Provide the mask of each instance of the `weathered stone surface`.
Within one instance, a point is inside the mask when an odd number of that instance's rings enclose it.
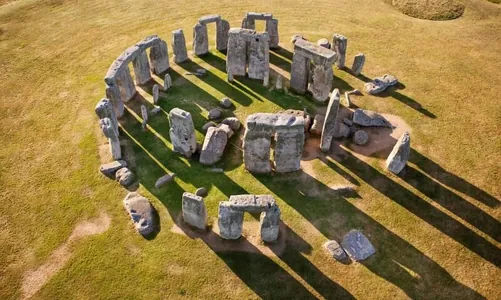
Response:
[[[173,41],[172,43],[174,56],[174,60],[176,63],[180,63],[184,62],[188,60],[188,56],[187,51],[185,37],[183,32],[181,28],[172,32],[173,36]]]
[[[229,125],[222,123],[216,126],[216,127],[224,131],[227,135],[228,139],[232,137],[230,136],[233,136],[234,132],[230,127]]]
[[[211,165],[219,161],[222,156],[227,143],[228,138],[227,134],[223,129],[215,127],[210,127],[207,131],[202,148],[200,156],[200,163],[204,165]]]
[[[391,75],[387,74],[384,75],[376,78],[372,81],[368,82],[364,85],[367,93],[372,94],[374,95],[382,92],[388,88],[389,87],[397,84],[398,82],[397,78]]]
[[[283,77],[281,75],[277,75],[276,81],[275,84],[275,88],[278,90],[282,90],[283,88]]]
[[[117,73],[116,80],[118,86],[120,90],[121,99],[125,102],[129,101],[133,98],[137,91],[128,66],[125,66],[121,72]]]
[[[142,127],[144,131],[145,130],[147,126],[148,118],[148,111],[145,105],[141,105],[141,114],[143,119],[142,123]]]
[[[139,85],[143,85],[147,83],[152,79],[150,71],[150,67],[146,51],[141,51],[132,62],[135,76],[136,82]]]
[[[344,249],[351,258],[356,261],[360,261],[364,260],[375,253],[375,249],[368,239],[363,235],[360,231],[353,229],[346,234],[342,240],[341,244]]]
[[[369,136],[367,132],[362,130],[357,130],[354,134],[353,139],[354,143],[358,145],[366,145],[369,140]]]
[[[232,204],[229,202],[220,202],[219,205],[218,219],[219,235],[224,239],[239,239],[242,233],[243,221],[243,216],[244,212],[242,211],[233,210],[230,206]]]
[[[225,124],[227,124],[233,131],[237,131],[240,128],[241,124],[237,117],[227,117],[220,123]]]
[[[353,121],[351,119],[345,118],[343,119],[343,123],[350,127],[353,126]]]
[[[306,91],[308,86],[309,72],[310,60],[306,57],[298,53],[294,53],[293,56],[291,68],[291,72],[290,89],[299,94],[304,94]]]
[[[225,51],[227,50],[228,42],[228,31],[230,30],[230,26],[229,22],[223,19],[217,23],[216,34],[216,49],[219,51]]]
[[[217,125],[217,124],[211,121],[212,122],[208,122],[202,126],[202,130],[205,132],[211,127],[216,127]]]
[[[220,15],[214,14],[210,15],[206,15],[199,18],[198,22],[203,25],[206,25],[210,23],[216,22],[216,23],[220,21],[221,19]]]
[[[208,194],[208,192],[206,188],[205,187],[201,187],[197,189],[195,193],[198,196],[202,197],[206,197]]]
[[[117,160],[115,161],[101,165],[99,171],[104,175],[109,178],[114,179],[117,171],[122,168],[127,167],[127,162],[124,160]]]
[[[318,45],[325,48],[330,49],[331,49],[331,45],[329,41],[325,38],[324,38],[317,40],[317,45]]]
[[[319,136],[323,133],[322,132],[325,116],[323,115],[316,114],[314,118],[313,123],[310,129],[310,133],[313,135]]]
[[[289,126],[286,128],[281,128],[276,130],[275,137],[276,142],[273,154],[275,168],[276,172],[280,172],[280,173],[296,171],[300,169],[300,161],[304,146],[305,135],[304,134],[304,119],[298,116],[297,121],[297,125]]]
[[[246,40],[242,34],[240,29],[236,28],[231,28],[228,33],[229,37],[228,44],[226,64],[226,68],[228,79],[228,81],[233,81],[233,76],[245,76],[246,72],[247,49],[246,44]]]
[[[113,159],[118,160],[122,158],[121,148],[120,145],[118,133],[118,129],[114,127],[114,126],[110,118],[104,118],[100,120],[100,127],[103,132],[103,133],[108,139],[110,147],[110,151]]]
[[[249,78],[254,79],[259,79],[264,81],[267,86],[269,79],[269,37],[267,33],[256,33],[255,38],[250,41],[247,45],[248,45],[247,53],[248,57],[248,74]]]
[[[352,73],[356,76],[359,76],[361,73],[362,72],[365,61],[365,55],[361,53],[358,53],[354,58],[353,64],[351,69]]]
[[[297,53],[313,61],[318,64],[330,63],[332,66],[332,64],[336,58],[337,54],[333,51],[320,46],[314,43],[308,41],[304,39],[298,39],[294,44],[294,53]]]
[[[157,188],[157,189],[161,187],[169,182],[173,181],[173,180],[176,176],[177,175],[173,173],[171,174],[167,174],[157,179],[156,183],[155,184],[155,188]]]
[[[346,261],[348,257],[346,253],[343,249],[339,244],[339,243],[333,240],[330,240],[324,244],[324,248],[326,249],[327,253],[337,260],[341,262],[342,262]]]
[[[123,202],[124,207],[129,214],[132,220],[137,231],[142,235],[147,235],[153,232],[156,226],[153,215],[154,209],[151,205],[148,199],[135,192],[130,192],[126,197]]]
[[[153,106],[155,107],[151,109],[149,113],[150,117],[151,116],[157,115],[160,111],[162,111],[161,107],[157,106]]]
[[[167,43],[165,41],[161,40],[155,45],[150,48],[150,60],[155,74],[159,75],[166,71],[170,68]]]
[[[262,195],[244,194],[241,195],[231,195],[229,199],[229,207],[234,210],[240,211],[244,211],[252,213],[257,213],[270,210],[273,207],[277,205],[274,199],[271,195]]]
[[[107,98],[111,101],[117,118],[119,118],[123,116],[124,112],[124,103],[122,99],[118,85],[110,85],[106,84],[105,95],[106,93],[106,98]]]
[[[133,173],[126,167],[118,169],[115,175],[116,180],[123,186],[126,187],[130,186],[135,181],[135,177]]]
[[[338,89],[335,89],[332,93],[327,109],[326,115],[325,117],[322,131],[320,147],[323,152],[328,152],[330,149],[333,137],[336,133],[337,127],[336,125],[340,99],[340,94]]]
[[[338,34],[334,34],[333,39],[333,48],[334,50],[337,54],[336,64],[337,68],[341,69],[344,68],[345,64],[346,53],[347,45],[347,39],[345,36]]]
[[[109,99],[103,98],[97,103],[95,110],[96,113],[99,118],[100,119],[109,118],[113,128],[117,134],[119,134],[118,125],[118,121],[115,112],[113,108],[113,105]]]
[[[159,99],[159,92],[161,87],[159,86],[161,85],[155,84],[152,89],[153,99],[154,104],[157,104]]]
[[[222,111],[220,109],[216,108],[212,109],[208,112],[208,119],[211,120],[216,120],[221,118],[222,116]]]
[[[344,124],[345,123],[341,123],[337,125],[339,126],[339,128],[338,133],[336,137],[345,137],[345,138],[349,137],[351,130],[350,132],[350,127]]]
[[[207,213],[203,198],[194,194],[189,193],[185,191],[182,196],[182,208],[183,218],[186,223],[201,230],[205,230],[207,222]]]
[[[270,20],[266,20],[266,25],[265,30],[269,35],[269,46],[271,49],[275,49],[279,47],[279,39],[278,24],[278,20],[276,19],[268,19]]]
[[[386,166],[388,170],[395,174],[399,174],[405,167],[410,155],[410,136],[408,132],[404,132],[395,145],[392,151],[388,157],[386,161]]]
[[[193,51],[195,55],[200,56],[208,53],[209,49],[208,40],[208,34],[207,25],[198,23],[194,25],[193,30]]]
[[[256,173],[266,173],[271,172],[270,156],[271,138],[271,132],[259,131],[254,131],[246,130],[244,135],[243,150],[243,159],[246,169],[251,172]]]
[[[163,86],[164,91],[167,91],[172,85],[172,80],[170,75],[168,74],[166,74],[164,78],[164,88]]]
[[[381,115],[379,113],[372,111],[360,109],[356,109],[353,115],[353,122],[356,124],[363,126],[368,126],[385,127],[392,128],[392,124]]]
[[[313,99],[317,101],[322,103],[326,101],[329,97],[329,91],[331,90],[333,78],[332,66],[329,63],[321,65],[314,65],[312,73],[312,81],[308,87],[308,90],[312,93]]]
[[[277,205],[272,205],[267,211],[263,211],[260,216],[261,234],[261,239],[265,242],[273,242],[278,239],[281,211]]]
[[[174,151],[178,152],[187,157],[190,157],[196,150],[196,140],[195,131],[191,115],[190,113],[178,108],[173,108],[169,113],[169,118],[170,130],[169,132],[172,145],[173,145]]]
[[[232,105],[232,103],[230,99],[226,97],[224,98],[220,101],[220,106],[224,108],[230,108]]]
[[[295,44],[296,41],[300,39],[304,40],[308,40],[303,36],[298,34],[294,34],[291,38],[291,43],[294,44]]]

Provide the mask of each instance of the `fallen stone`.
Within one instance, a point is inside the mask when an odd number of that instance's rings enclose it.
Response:
[[[408,132],[404,132],[395,145],[392,151],[388,157],[386,161],[386,166],[388,170],[395,174],[399,174],[405,167],[410,155],[410,136]]]
[[[171,174],[167,174],[161,177],[157,180],[155,184],[155,188],[157,188],[157,189],[161,187],[167,183],[172,181],[175,177],[177,175],[173,173]]]
[[[215,123],[211,121],[209,122],[208,122],[202,126],[203,133],[204,132],[205,132],[211,127],[215,127],[217,126],[216,123]]]
[[[162,110],[160,106],[154,106],[154,108],[150,110],[149,115],[152,116],[156,115]]]
[[[237,117],[228,117],[224,119],[223,118],[222,124],[227,124],[233,131],[237,131],[240,128],[241,124]]]
[[[208,112],[208,119],[211,120],[216,120],[221,118],[222,116],[222,111],[220,109],[216,108],[212,109]]]
[[[367,93],[374,95],[382,92],[388,88],[389,87],[397,84],[398,82],[397,78],[391,75],[387,74],[386,74],[381,77],[376,77],[373,81],[365,83],[365,88]]]
[[[322,132],[323,125],[325,117],[324,115],[315,115],[313,122],[313,123],[310,129],[310,133],[313,135],[320,136]]]
[[[375,253],[375,249],[368,239],[363,235],[360,231],[353,229],[346,234],[342,240],[341,244],[344,249],[351,258],[356,261],[360,261],[364,260]]]
[[[329,152],[332,143],[332,139],[336,134],[337,136],[338,126],[336,126],[337,122],[337,118],[340,100],[340,94],[338,89],[334,89],[331,95],[326,114],[322,130],[320,147],[323,152]]]
[[[104,175],[112,179],[116,179],[115,178],[116,173],[119,169],[127,167],[127,162],[124,160],[118,160],[102,165],[101,165],[99,171]]]
[[[206,197],[208,194],[208,192],[206,188],[204,187],[200,187],[202,188],[198,188],[195,193],[198,196],[202,197]]]
[[[358,145],[363,145],[367,144],[369,140],[369,136],[367,132],[362,130],[357,130],[354,134],[353,139],[354,143]]]
[[[135,177],[133,173],[126,167],[125,167],[118,170],[117,171],[115,175],[116,180],[123,186],[126,187],[130,186],[133,182],[134,184]]]
[[[367,126],[384,127],[393,128],[392,124],[381,115],[379,113],[372,111],[360,109],[356,109],[353,115],[353,121],[354,123],[359,125],[369,127]]]
[[[215,127],[210,127],[207,132],[204,141],[200,155],[200,163],[204,165],[211,165],[216,163],[221,159],[228,140],[228,135],[223,129]]]
[[[352,94],[356,95],[360,95],[360,96],[364,94],[360,91],[361,90],[355,89],[354,90],[347,92],[347,93],[351,95]]]
[[[324,38],[317,40],[317,45],[318,45],[325,48],[330,49],[331,49],[331,45],[329,41],[325,38]]]
[[[203,198],[194,194],[189,193],[185,191],[182,196],[182,206],[183,220],[188,224],[199,229],[203,230],[206,228],[207,220],[207,213]]]
[[[139,193],[135,192],[130,192],[123,201],[123,204],[126,210],[129,214],[132,220],[137,231],[142,235],[147,235],[153,232],[155,228],[154,220],[153,215],[154,210],[147,198],[143,197]]]
[[[339,243],[333,240],[329,240],[331,241],[327,241],[324,245],[324,247],[329,255],[330,255],[338,261],[343,262],[347,260],[348,258],[347,254],[339,244]]]
[[[234,133],[232,129],[231,129],[229,125],[221,123],[222,124],[219,124],[215,127],[222,129],[227,135],[228,139],[232,137]]]
[[[230,99],[226,97],[224,98],[220,101],[220,106],[224,108],[230,108],[232,105],[232,103]]]

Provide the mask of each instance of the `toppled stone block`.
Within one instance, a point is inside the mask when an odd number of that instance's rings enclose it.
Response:
[[[173,145],[174,151],[178,152],[187,157],[191,157],[191,156],[196,150],[196,140],[195,131],[192,119],[191,114],[179,108],[173,108],[169,113],[169,120],[170,130],[169,132],[172,145]]]
[[[325,117],[322,131],[320,147],[323,152],[328,152],[330,149],[332,143],[332,139],[336,133],[337,129],[336,122],[337,124],[337,118],[340,100],[340,94],[338,89],[335,89],[332,93],[327,109],[326,115]]]
[[[358,53],[354,58],[353,64],[351,69],[352,73],[356,76],[359,76],[361,73],[362,72],[365,61],[365,55],[361,53]]]
[[[104,175],[112,179],[115,179],[115,175],[118,170],[127,167],[127,162],[124,160],[117,160],[115,161],[101,165],[99,171]]]
[[[386,166],[388,170],[395,174],[399,174],[405,167],[410,155],[410,136],[408,132],[404,132],[395,145],[392,151],[388,157],[386,161]]]
[[[267,210],[268,211],[263,211],[260,216],[261,234],[261,239],[265,242],[275,242],[278,238],[279,232],[279,228],[281,213],[280,208],[276,205],[274,205]]]
[[[122,185],[122,186],[127,187],[133,184],[135,180],[135,176],[134,175],[127,167],[123,167],[118,170],[117,171],[115,175],[116,180]]]
[[[392,75],[386,74],[381,77],[378,77],[373,80],[374,81],[368,82],[364,85],[367,93],[374,95],[382,92],[388,88],[389,87],[397,84],[398,83],[398,79]]]
[[[172,173],[173,174],[167,174],[157,179],[156,183],[155,184],[155,188],[157,188],[157,189],[161,187],[169,182],[170,182],[175,178],[176,174]]]
[[[194,25],[193,30],[193,46],[192,44],[194,54],[198,56],[200,56],[208,53],[209,49],[208,42],[208,34],[207,25],[198,23]]]
[[[338,261],[343,262],[345,262],[348,258],[347,254],[339,244],[339,243],[333,240],[330,240],[324,244],[324,247],[329,255],[330,255]]]
[[[230,207],[231,203],[227,202],[219,202],[218,222],[219,230],[219,235],[224,239],[239,239],[242,233],[243,221],[243,216],[244,212],[242,211],[235,210]]]
[[[189,193],[185,191],[182,196],[182,206],[183,220],[188,224],[201,230],[205,230],[207,222],[207,213],[203,198],[194,194]]]
[[[147,198],[143,197],[139,193],[135,192],[130,192],[126,197],[123,202],[124,207],[129,214],[132,220],[137,231],[142,235],[147,235],[153,232],[156,226],[153,215],[154,209],[151,205]]]
[[[333,46],[334,50],[337,54],[336,65],[338,69],[340,69],[344,68],[345,64],[346,53],[347,45],[347,39],[345,36],[338,34],[334,34],[333,39]]]
[[[367,144],[369,140],[369,136],[367,132],[362,130],[357,130],[354,134],[353,139],[354,143],[358,145],[363,145]]]
[[[368,127],[371,126],[380,127],[384,127],[393,128],[392,124],[381,115],[378,113],[373,111],[360,109],[356,109],[353,115],[353,121],[354,123],[359,125]]]
[[[250,212],[251,213],[257,213],[270,210],[271,208],[275,206],[275,202],[274,198],[270,195],[260,195],[244,194],[242,195],[231,195],[229,199],[229,205],[233,210]]]
[[[202,126],[202,130],[205,132],[211,127],[216,127],[217,125],[217,124],[211,121],[209,122],[208,122]]]
[[[240,128],[241,124],[237,117],[228,117],[224,119],[223,118],[222,124],[227,124],[233,131],[237,131]]]
[[[317,40],[317,45],[318,45],[325,48],[330,49],[331,49],[331,45],[329,41],[325,38],[324,38]]]
[[[228,139],[232,137],[234,133],[232,129],[231,129],[229,125],[221,123],[222,124],[217,125],[216,127],[224,131],[227,135]]]
[[[310,133],[313,135],[319,136],[321,135],[325,117],[324,115],[320,115],[316,114],[314,118],[313,123],[310,129]]]
[[[202,148],[200,156],[200,163],[204,165],[210,165],[214,164],[219,161],[222,157],[224,150],[226,146],[228,137],[226,132],[223,129],[215,127],[210,127],[207,132]]]
[[[366,259],[375,253],[375,249],[368,239],[363,235],[360,231],[353,229],[346,234],[343,239],[341,244],[344,249],[351,258],[356,261],[361,261]]]

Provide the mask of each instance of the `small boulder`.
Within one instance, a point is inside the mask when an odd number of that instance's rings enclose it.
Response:
[[[370,242],[360,231],[353,229],[346,234],[343,239],[341,243],[342,246],[346,252],[352,259],[356,261],[360,261],[364,260],[375,253],[375,248]]]
[[[347,254],[339,244],[339,243],[333,240],[329,240],[331,241],[328,241],[323,245],[329,255],[330,255],[337,260],[341,262],[345,262],[348,258]]]
[[[127,162],[124,160],[117,160],[100,166],[100,172],[107,177],[112,178],[110,179],[115,179],[116,172],[120,169],[127,167]]]
[[[157,188],[157,189],[169,182],[173,180],[176,175],[177,174],[171,173],[173,174],[167,174],[161,177],[157,180],[155,184],[155,188]]]
[[[232,105],[232,103],[230,99],[226,97],[224,98],[220,101],[220,106],[227,109],[228,107],[229,109]]]
[[[324,38],[317,40],[317,45],[318,45],[325,48],[330,49],[331,49],[331,45],[329,41],[325,38]]]
[[[222,111],[216,107],[208,112],[208,119],[211,120],[216,120],[221,118],[222,116]]]
[[[127,187],[134,183],[135,178],[134,174],[127,168],[125,167],[118,170],[115,175],[116,179],[122,186]]]
[[[143,197],[139,193],[135,192],[130,192],[123,201],[123,205],[130,216],[132,220],[137,231],[142,235],[147,235],[153,232],[155,228],[154,219],[154,209],[147,198]]]
[[[226,118],[220,123],[225,124],[227,124],[233,131],[237,131],[240,128],[241,124],[237,117],[229,117],[227,118]]]
[[[208,122],[202,126],[202,130],[205,132],[211,127],[216,127],[217,125],[213,122]]]
[[[162,110],[160,106],[154,106],[154,108],[149,111],[149,115],[152,116],[156,115]]]
[[[323,125],[325,117],[324,115],[315,115],[313,122],[313,124],[310,129],[310,133],[313,135],[321,136]]]
[[[354,143],[358,145],[363,145],[367,144],[369,140],[369,136],[367,132],[363,130],[357,130],[354,134],[353,139]]]
[[[205,187],[201,187],[196,190],[195,195],[202,197],[206,197],[208,194],[208,192],[206,188]]]
[[[378,113],[373,111],[360,109],[356,109],[353,115],[353,121],[354,123],[362,126],[367,126],[384,127],[393,128],[392,124],[381,115]]]
[[[339,126],[339,136],[341,137],[345,137],[345,138],[349,137],[350,133],[350,127],[343,123],[340,123]]]

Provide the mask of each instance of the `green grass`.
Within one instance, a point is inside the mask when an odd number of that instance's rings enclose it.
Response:
[[[6,1],[0,8],[0,142],[0,200],[2,204],[0,227],[0,299],[20,299],[23,274],[42,265],[70,234],[77,223],[107,213],[113,222],[107,231],[72,243],[70,260],[33,297],[37,299],[141,298],[168,299],[338,298],[385,299],[391,298],[446,299],[498,298],[501,261],[500,205],[501,157],[499,93],[500,80],[501,8],[482,0],[465,1],[465,14],[457,20],[440,23],[407,17],[381,1],[376,10],[374,1],[353,0],[304,2],[278,1],[206,1],[203,6],[197,1],[30,1]],[[141,181],[140,192],[151,200],[160,217],[160,232],[152,239],[144,239],[135,232],[121,202],[127,191],[97,172],[101,160],[98,149],[104,143],[93,109],[104,93],[103,77],[111,62],[129,46],[150,34],[158,34],[170,44],[172,29],[183,28],[190,47],[192,27],[200,16],[216,12],[238,27],[246,11],[271,11],[278,19],[283,50],[272,54],[270,62],[289,72],[291,53],[290,35],[301,33],[313,41],[340,32],[349,38],[347,65],[361,51],[368,57],[361,80],[336,69],[334,85],[343,92],[354,88],[363,89],[363,80],[389,73],[397,76],[405,88],[385,93],[383,97],[365,96],[351,98],[357,106],[400,116],[412,127],[412,153],[405,176],[388,175],[380,158],[363,156],[348,150],[340,150],[337,156],[310,161],[313,172],[281,175],[253,175],[244,171],[239,148],[230,146],[219,164],[226,172],[213,174],[197,162],[172,153],[165,112],[151,118],[147,132],[140,130],[140,103],[151,105],[150,85],[134,102],[128,103],[120,131],[134,152],[135,172]],[[204,185],[210,190],[206,201],[211,222],[217,219],[217,203],[236,193],[272,193],[280,205],[288,244],[284,253],[271,247],[269,256],[247,240],[242,241],[251,252],[219,252],[211,240],[188,237],[171,231],[181,209],[181,194]],[[236,104],[224,114],[242,119],[253,112],[274,112],[288,108],[321,109],[308,98],[263,88],[260,82],[241,78],[232,84],[226,82],[224,55],[213,50],[211,55],[180,66],[172,65],[171,75],[175,84],[159,104],[166,113],[175,106],[191,111],[198,131],[206,121],[206,112],[226,95]],[[353,227],[362,230],[374,244],[378,254],[361,264],[341,265],[326,256],[321,245],[328,239],[339,239]],[[167,171],[176,173],[178,177],[165,188],[155,189],[154,182]],[[183,74],[200,66],[208,69],[208,76],[200,78]],[[335,192],[328,187],[348,184],[356,187],[353,192]],[[239,134],[229,141],[238,146]],[[198,142],[203,140],[203,132],[197,131]],[[246,221],[259,222],[248,214]],[[209,27],[211,38],[216,29]]]

